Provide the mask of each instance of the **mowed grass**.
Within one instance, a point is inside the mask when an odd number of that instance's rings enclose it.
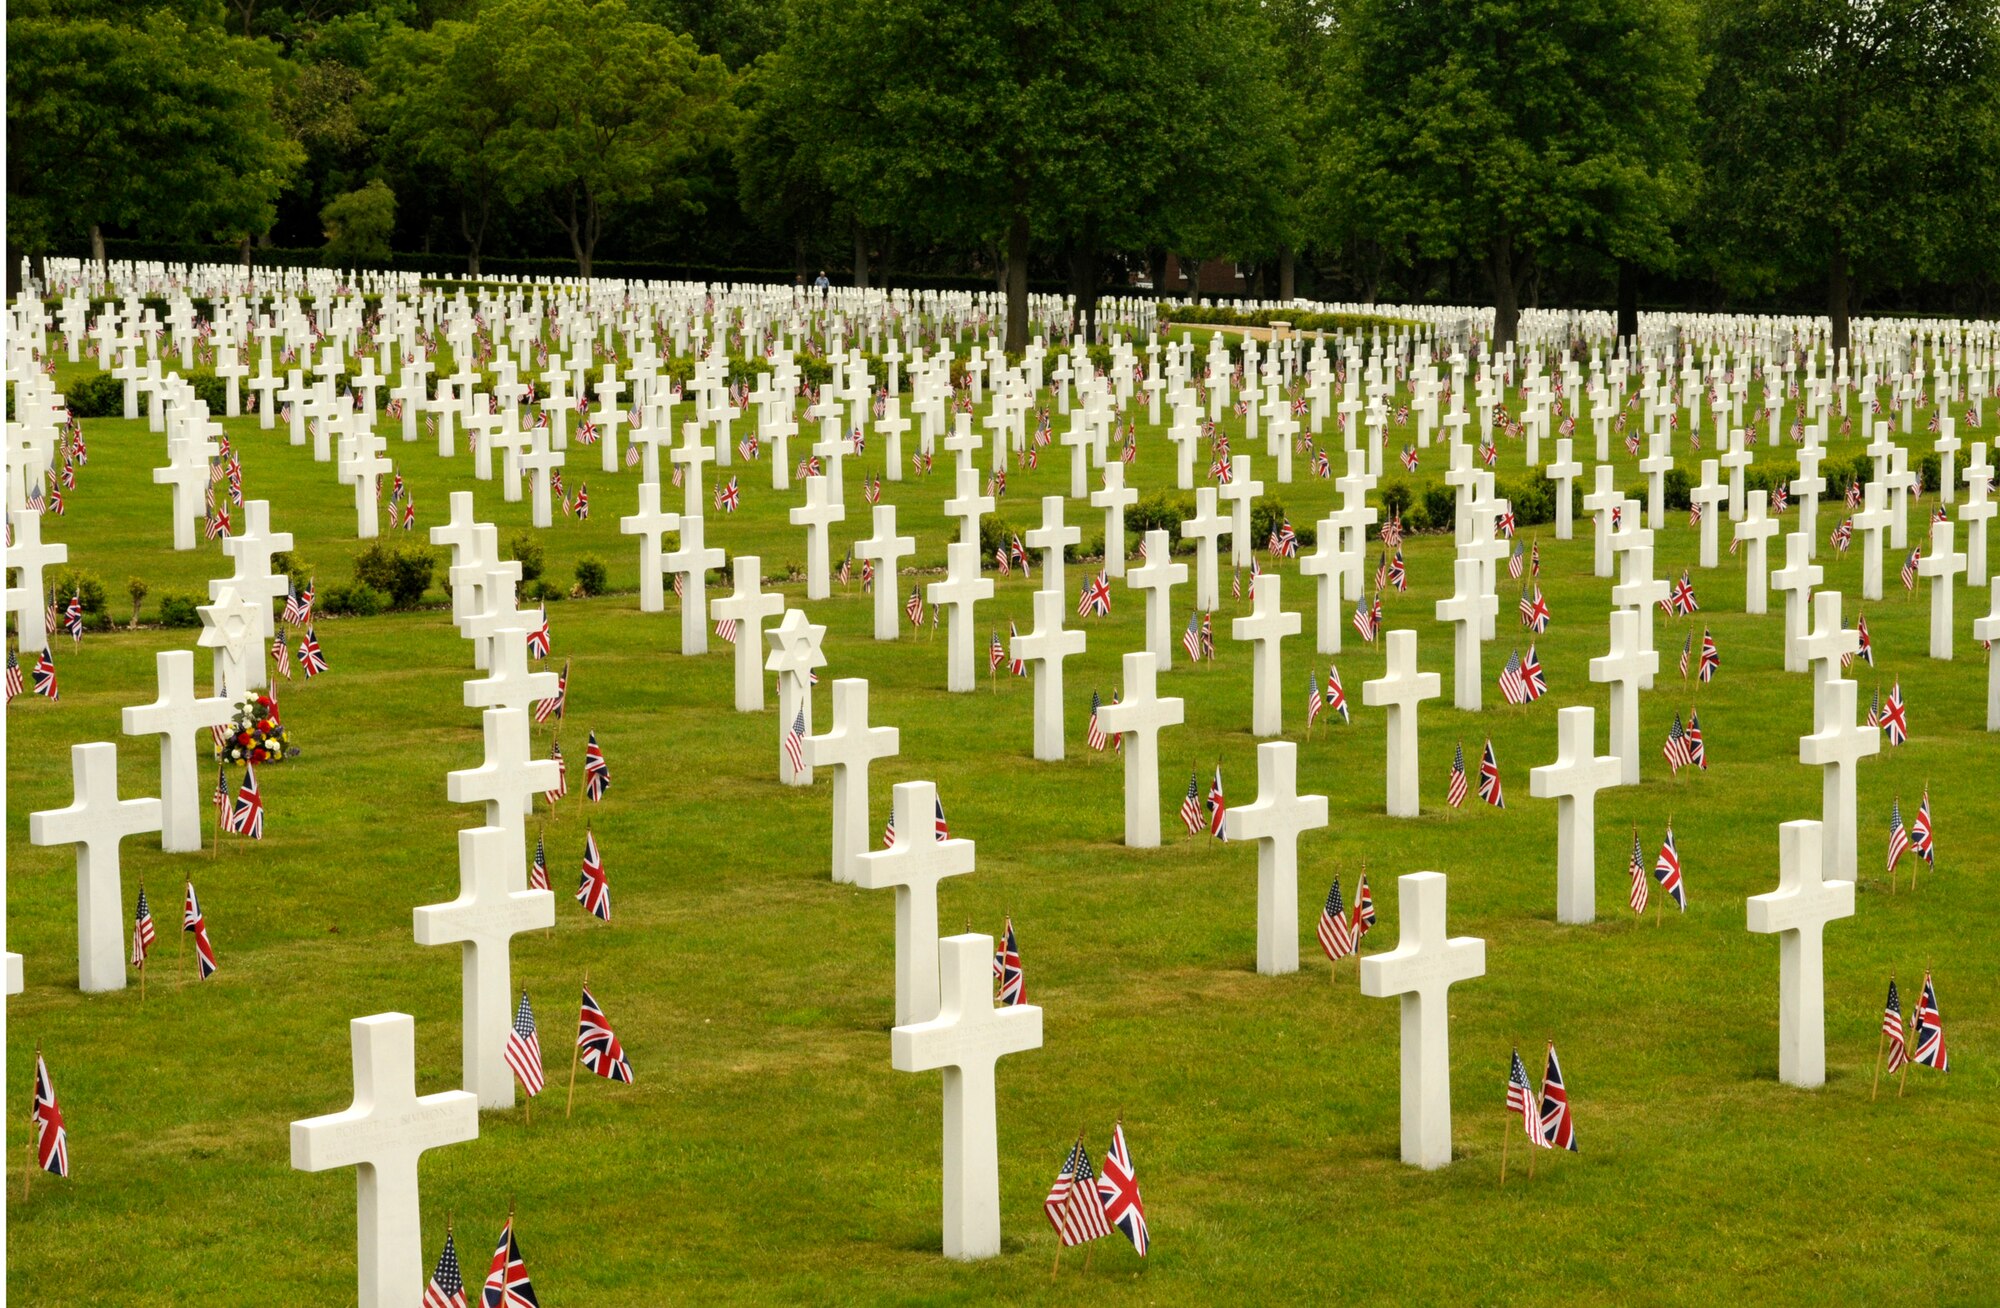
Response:
[[[1233,802],[1256,797],[1247,648],[1230,640],[1226,577],[1217,663],[1163,677],[1188,719],[1162,739],[1163,849],[1122,847],[1122,765],[1083,746],[1090,693],[1112,694],[1122,653],[1141,644],[1141,601],[1124,587],[1067,670],[1068,761],[1032,761],[1029,685],[1004,677],[967,696],[945,694],[943,633],[877,644],[858,585],[807,609],[830,629],[816,721],[826,727],[832,678],[867,677],[875,721],[901,728],[901,754],[873,769],[870,822],[879,827],[896,780],[931,778],[979,866],[941,889],[940,924],[992,933],[1013,915],[1046,1046],[1002,1061],[998,1075],[1005,1249],[998,1261],[963,1267],[940,1258],[940,1077],[891,1070],[893,900],[828,880],[829,777],[797,791],[776,784],[777,713],[733,713],[729,647],[682,658],[677,611],[642,616],[632,593],[551,605],[556,661],[575,660],[564,745],[577,780],[584,733],[596,730],[615,782],[604,804],[543,815],[558,896],[557,927],[516,941],[513,975],[534,997],[553,1085],[535,1111],[483,1114],[480,1139],[424,1158],[425,1271],[452,1219],[475,1278],[510,1205],[542,1303],[1496,1301],[1560,1295],[1586,1301],[1983,1302],[1996,1274],[1996,869],[2000,740],[1983,728],[1985,656],[1968,632],[1984,598],[1960,591],[1955,662],[1926,658],[1927,587],[1868,605],[1879,668],[1857,670],[1864,696],[1901,678],[1914,737],[1862,766],[1858,914],[1826,931],[1828,1086],[1804,1093],[1777,1083],[1777,942],[1745,932],[1743,898],[1777,886],[1779,822],[1820,816],[1820,776],[1796,761],[1810,685],[1781,667],[1779,616],[1744,617],[1741,560],[1696,575],[1701,617],[1658,621],[1662,676],[1643,702],[1644,784],[1598,798],[1598,924],[1554,923],[1555,804],[1528,797],[1528,769],[1554,760],[1557,708],[1605,702],[1585,663],[1605,649],[1607,597],[1582,520],[1574,542],[1535,526],[1555,626],[1539,643],[1552,695],[1511,709],[1491,683],[1519,635],[1506,579],[1482,714],[1450,708],[1450,630],[1431,619],[1449,584],[1450,539],[1412,539],[1409,594],[1384,596],[1389,627],[1413,627],[1447,694],[1422,710],[1422,818],[1382,816],[1383,714],[1359,703],[1383,656],[1342,625],[1353,724],[1302,730],[1307,670],[1324,677],[1309,586],[1284,564],[1285,602],[1307,618],[1285,652],[1287,738],[1300,740],[1300,789],[1330,797],[1332,825],[1301,840],[1299,975],[1255,975],[1255,851],[1186,836],[1172,816],[1191,769],[1220,766]],[[456,833],[479,815],[446,802],[444,773],[480,763],[478,717],[460,701],[471,653],[442,610],[319,623],[331,673],[280,684],[301,759],[263,771],[269,838],[170,858],[142,839],[124,846],[126,908],[143,877],[162,928],[147,995],[76,993],[73,854],[26,844],[27,813],[69,802],[68,745],[118,736],[118,709],[153,698],[153,652],[193,646],[194,632],[145,629],[58,643],[63,701],[17,700],[8,712],[8,947],[26,955],[28,990],[7,1004],[9,1291],[24,1304],[352,1302],[353,1178],[292,1171],[287,1124],[350,1102],[349,1019],[390,1009],[416,1015],[421,1091],[457,1084],[460,989],[456,955],[412,943],[410,909],[457,894]],[[1398,873],[1446,872],[1452,932],[1485,938],[1489,972],[1451,993],[1456,1163],[1430,1175],[1398,1163],[1398,1006],[1360,996],[1352,961],[1330,980],[1311,925],[1335,871],[1350,897],[1365,862],[1381,916],[1367,953],[1395,945]],[[228,570],[216,547],[171,552],[161,440],[139,423],[88,421],[92,461],[51,537],[120,594],[127,574],[186,590]],[[1097,1154],[1122,1112],[1145,1194],[1155,1249],[1143,1263],[1116,1237],[1048,1275],[1056,1247],[1039,1202],[1079,1127]],[[352,491],[254,419],[230,422],[255,497],[328,583],[349,579]],[[1537,1080],[1545,1039],[1559,1042],[1582,1152],[1499,1170],[1508,1048],[1517,1043]],[[1954,1068],[1870,1095],[1869,1065],[1890,970],[1912,1005],[1924,966],[1934,967]],[[781,579],[805,552],[763,463],[741,466],[744,511],[708,520],[708,538]],[[593,519],[545,531],[551,576],[597,552],[621,589],[636,584],[637,545],[615,533],[638,479],[590,468]],[[631,1087],[579,1076],[573,1119],[559,1111],[579,987],[586,970],[637,1071]],[[22,1202],[30,1065],[44,1048],[70,1124],[73,1179],[38,1178]],[[391,439],[427,527],[444,519],[444,491],[471,487],[504,539],[529,519],[458,461]],[[1687,871],[1690,911],[1635,922],[1624,908],[1633,824],[1650,862],[1671,817]],[[1911,815],[1927,782],[1938,824],[1938,868],[1893,895],[1879,868],[1893,798]],[[926,570],[943,560],[944,474],[886,488]],[[1453,741],[1473,760],[1490,734],[1508,789],[1505,811],[1443,805]],[[223,970],[193,985],[175,926],[182,880],[199,889]],[[608,861],[615,915],[600,925],[570,901],[587,817]],[[1000,516],[1025,529],[1069,479],[1066,450],[1036,473],[1013,472]],[[1711,769],[1674,779],[1658,751],[1669,721],[1699,702]],[[1257,441],[1257,472],[1302,528],[1335,498],[1306,468],[1282,488]],[[1031,624],[1031,585],[1015,574],[977,614],[978,638]],[[1673,669],[1684,634],[1710,626],[1724,671],[1697,695]],[[880,463],[879,437],[849,469],[839,548],[869,532],[861,475]],[[1143,424],[1135,486],[1171,484],[1170,447]],[[1659,542],[1661,576],[1695,562],[1697,538],[1677,512]],[[124,794],[157,788],[153,741],[121,745]],[[1824,558],[1829,585],[1859,596],[1860,550]],[[1088,541],[1102,517],[1072,502]],[[1614,439],[1622,486],[1639,482]],[[1434,447],[1414,484],[1442,472]]]

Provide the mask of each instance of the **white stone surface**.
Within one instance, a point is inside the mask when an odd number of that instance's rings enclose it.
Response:
[[[761,558],[741,554],[731,561],[734,583],[734,592],[714,602],[713,610],[718,621],[727,620],[737,623],[737,633],[733,648],[734,704],[738,712],[760,712],[766,707],[763,674],[766,620],[783,614],[786,601],[781,593],[763,591],[761,580]]]
[[[1610,648],[1608,654],[1589,660],[1588,675],[1592,682],[1610,683],[1610,752],[1620,760],[1622,785],[1637,785],[1640,779],[1639,710],[1639,690],[1647,677],[1658,670],[1658,651],[1640,648],[1639,617],[1632,610],[1616,610],[1610,613]]]
[[[1033,594],[1035,625],[1031,633],[1012,637],[1010,657],[1029,663],[1033,681],[1033,757],[1045,761],[1059,761],[1065,757],[1064,689],[1063,659],[1085,652],[1086,633],[1063,628],[1069,598],[1064,592],[1044,589]]]
[[[72,844],[76,854],[79,988],[86,993],[121,989],[126,985],[127,954],[119,845],[125,837],[161,830],[163,808],[159,798],[118,799],[117,745],[103,742],[72,745],[73,803],[63,808],[29,814],[29,843],[39,846]]]
[[[828,733],[806,736],[802,753],[809,768],[830,767],[833,771],[830,874],[834,882],[853,882],[856,858],[867,852],[869,833],[868,775],[872,761],[897,755],[901,738],[896,727],[869,726],[868,681],[860,678],[846,678],[832,682],[832,722]]]
[[[1823,957],[1823,930],[1827,923],[1855,914],[1855,887],[1852,880],[1825,880],[1821,823],[1795,820],[1781,825],[1781,869],[1779,890],[1750,897],[1746,906],[1749,932],[1780,935],[1780,1080],[1804,1088],[1819,1088],[1825,1081],[1825,1027]]]
[[[1823,858],[1823,878],[1830,881],[1855,881],[1857,864],[1856,825],[1856,785],[1859,760],[1877,754],[1881,747],[1880,730],[1857,722],[1857,683],[1836,678],[1823,684],[1821,701],[1815,707],[1816,732],[1800,738],[1800,762],[1823,769],[1823,831],[1819,843]]]
[[[1271,572],[1258,575],[1252,585],[1252,611],[1249,616],[1232,620],[1231,633],[1235,640],[1253,642],[1252,662],[1253,684],[1252,735],[1259,737],[1282,735],[1285,688],[1282,671],[1281,644],[1283,638],[1301,632],[1302,615],[1281,609],[1280,574]]]
[[[1931,601],[1929,655],[1934,660],[1950,661],[1953,655],[1954,596],[1955,578],[1966,571],[1967,555],[1954,550],[1955,523],[1948,520],[1932,522],[1930,548],[1918,562],[1917,572],[1931,582]]]
[[[1123,735],[1125,782],[1125,842],[1128,847],[1151,848],[1160,845],[1160,812],[1158,750],[1160,730],[1184,722],[1184,700],[1177,698],[1160,698],[1157,694],[1157,664],[1150,652],[1138,651],[1123,655],[1123,696],[1119,702],[1102,706],[1099,712],[1100,727],[1109,735]]]
[[[1416,817],[1420,809],[1417,704],[1440,695],[1441,679],[1437,673],[1418,673],[1416,666],[1416,632],[1398,629],[1385,634],[1385,668],[1383,677],[1362,683],[1363,705],[1387,708],[1386,751],[1386,813],[1395,817]]]
[[[897,1026],[929,1022],[939,1014],[938,890],[941,879],[971,873],[975,863],[974,842],[961,838],[936,840],[937,789],[930,781],[897,783],[891,795],[895,842],[887,849],[862,853],[851,860],[853,883],[864,889],[894,889],[895,908],[895,1009]]]
[[[1617,755],[1596,756],[1594,748],[1595,710],[1587,705],[1558,710],[1558,757],[1554,764],[1531,769],[1529,776],[1531,796],[1558,799],[1557,890],[1557,921],[1567,924],[1588,924],[1595,919],[1595,793],[1623,783],[1623,763]]]
[[[157,699],[151,704],[123,708],[120,725],[124,735],[157,735],[160,739],[162,822],[162,849],[167,852],[194,852],[203,848],[201,783],[196,744],[206,747],[211,739],[208,729],[231,721],[232,706],[225,697],[197,698],[194,689],[194,654],[189,650],[156,652]],[[42,626],[38,614],[33,625]]]
[[[1258,798],[1254,803],[1229,807],[1225,817],[1225,835],[1229,841],[1256,841],[1258,864],[1257,919],[1257,971],[1264,975],[1283,975],[1299,970],[1297,871],[1299,835],[1328,826],[1328,801],[1326,796],[1297,794],[1297,744],[1285,741],[1261,743],[1258,747]]]

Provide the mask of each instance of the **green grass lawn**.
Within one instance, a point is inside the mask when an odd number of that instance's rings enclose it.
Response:
[[[1221,766],[1232,801],[1256,797],[1248,654],[1218,613],[1219,662],[1162,678],[1188,717],[1162,739],[1164,849],[1122,847],[1122,767],[1083,746],[1088,702],[1142,639],[1140,598],[1123,588],[1067,672],[1069,760],[1034,763],[1026,681],[945,694],[943,635],[876,644],[859,587],[809,608],[829,629],[825,678],[867,677],[874,721],[901,728],[901,755],[873,769],[872,823],[898,780],[932,778],[979,867],[941,889],[941,924],[993,933],[1012,914],[1046,1043],[999,1066],[1004,1255],[970,1267],[940,1258],[940,1077],[891,1070],[892,898],[828,880],[829,784],[778,786],[776,713],[734,714],[728,646],[683,660],[677,614],[636,611],[637,544],[616,534],[638,480],[637,475],[589,472],[594,517],[544,531],[551,577],[598,553],[620,594],[550,606],[557,660],[574,660],[566,749],[596,731],[615,785],[589,813],[610,871],[615,917],[601,925],[570,900],[584,831],[575,797],[547,821],[558,925],[516,943],[513,973],[534,997],[554,1091],[535,1113],[483,1114],[479,1141],[432,1152],[423,1163],[425,1271],[454,1219],[469,1278],[479,1277],[509,1205],[542,1303],[981,1302],[1579,1301],[1989,1302],[2000,1259],[1995,998],[2000,741],[1983,727],[1985,657],[1968,632],[1985,599],[1960,591],[1955,662],[1927,659],[1928,587],[1906,596],[1885,558],[1889,599],[1866,608],[1879,668],[1856,670],[1864,696],[1901,678],[1914,737],[1862,767],[1858,913],[1826,931],[1827,1087],[1808,1093],[1777,1084],[1777,942],[1745,932],[1744,897],[1776,888],[1779,822],[1819,816],[1820,776],[1796,761],[1810,683],[1781,669],[1779,616],[1744,617],[1741,560],[1695,576],[1724,670],[1698,695],[1711,769],[1672,779],[1658,749],[1670,720],[1698,701],[1673,670],[1688,622],[1659,619],[1659,689],[1643,698],[1644,785],[1598,797],[1598,925],[1554,924],[1554,803],[1528,797],[1528,769],[1554,760],[1557,708],[1606,702],[1585,664],[1605,649],[1609,582],[1592,578],[1587,522],[1571,543],[1535,526],[1555,626],[1539,643],[1552,695],[1512,709],[1491,683],[1519,635],[1506,578],[1482,715],[1450,708],[1450,631],[1430,619],[1451,578],[1448,536],[1409,542],[1410,592],[1384,597],[1388,626],[1414,628],[1447,692],[1422,710],[1422,818],[1382,816],[1383,715],[1358,705],[1383,656],[1348,629],[1339,665],[1355,721],[1302,731],[1307,669],[1324,678],[1307,583],[1285,564],[1285,598],[1307,621],[1285,652],[1287,738],[1300,740],[1300,789],[1330,796],[1332,825],[1300,842],[1301,973],[1255,975],[1255,851],[1186,837],[1172,815],[1191,768]],[[320,623],[330,674],[281,684],[300,759],[263,771],[269,838],[180,857],[126,842],[126,903],[143,877],[162,929],[146,997],[76,992],[73,854],[26,844],[27,813],[69,802],[68,745],[118,739],[119,708],[151,700],[154,651],[193,646],[194,632],[143,628],[58,644],[62,702],[20,698],[8,712],[8,947],[26,955],[27,991],[7,1003],[9,1291],[22,1304],[352,1302],[355,1213],[352,1175],[293,1172],[287,1124],[349,1103],[348,1019],[390,1009],[416,1015],[420,1090],[450,1089],[458,1075],[459,960],[412,943],[410,909],[456,895],[456,832],[478,816],[446,802],[444,773],[480,762],[478,717],[460,705],[470,649],[439,609]],[[1334,872],[1351,894],[1365,862],[1381,914],[1367,952],[1395,945],[1398,874],[1432,868],[1450,876],[1450,928],[1487,940],[1488,975],[1452,991],[1456,1162],[1431,1175],[1398,1163],[1398,1006],[1361,997],[1352,961],[1330,982],[1311,925]],[[161,440],[140,423],[89,421],[91,462],[49,537],[108,582],[116,616],[128,574],[187,591],[228,570],[217,546],[171,552]],[[1123,1113],[1155,1241],[1145,1264],[1117,1236],[1048,1277],[1056,1246],[1039,1204],[1079,1126],[1096,1154]],[[346,581],[355,549],[351,491],[255,419],[230,422],[246,481],[325,583]],[[1508,1050],[1517,1042],[1536,1079],[1545,1038],[1562,1052],[1582,1151],[1499,1174]],[[1954,1067],[1869,1098],[1882,998],[1892,968],[1909,1004],[1932,966]],[[805,552],[763,463],[741,466],[744,511],[708,521],[708,539],[782,579]],[[581,1077],[571,1121],[556,1110],[584,970],[637,1071],[631,1087]],[[429,527],[462,488],[507,539],[529,511],[384,426]],[[73,1179],[38,1178],[22,1203],[30,1064],[41,1046],[69,1121]],[[1687,872],[1689,912],[1631,920],[1624,870],[1635,822],[1650,861],[1671,818]],[[1891,800],[1911,813],[1927,783],[1938,823],[1938,869],[1893,895],[1880,869]],[[1451,748],[1493,739],[1510,806],[1445,808]],[[944,474],[887,488],[924,570],[942,565]],[[208,984],[186,983],[176,904],[193,878],[222,964]],[[1069,479],[1061,449],[1038,473],[1014,473],[1000,515],[1024,530]],[[1280,488],[1258,441],[1257,472],[1301,528],[1332,506],[1332,486],[1307,474]],[[1032,585],[1015,574],[977,614],[978,635],[1030,623]],[[882,456],[875,439],[849,470],[836,552],[870,531],[860,483]],[[1170,447],[1144,424],[1134,486],[1171,484]],[[1697,538],[1677,511],[1658,548],[1661,576],[1695,562]],[[121,747],[124,794],[157,787],[151,739]],[[1829,585],[1859,596],[1860,550],[1824,558]],[[1442,473],[1435,447],[1412,485]],[[1621,485],[1639,481],[1615,439]],[[1072,504],[1089,540],[1102,518]]]

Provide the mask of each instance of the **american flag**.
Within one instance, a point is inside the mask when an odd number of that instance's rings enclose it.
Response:
[[[1513,549],[1508,558],[1508,570],[1510,578],[1518,580],[1522,575],[1526,558],[1520,542],[1516,541]]]
[[[919,586],[914,586],[905,605],[905,611],[909,621],[913,627],[921,626],[924,606]]]
[[[9,650],[7,658],[5,677],[5,697],[8,702],[24,692],[25,686],[17,651]]]
[[[536,890],[550,890],[549,874],[544,835],[538,830],[537,844],[534,857],[529,870],[529,888]]]
[[[1510,656],[1499,675],[1498,684],[1504,698],[1511,704],[1517,705],[1527,702],[1530,697],[1526,681],[1523,676],[1518,647],[1510,651]]]
[[[587,797],[593,802],[601,802],[611,785],[607,760],[592,731],[587,736],[585,760],[585,789]]]
[[[1356,953],[1356,942],[1343,899],[1339,877],[1335,875],[1317,923],[1317,936],[1324,952],[1332,962]]]
[[[1232,570],[1232,597],[1240,599],[1243,595],[1241,568]]]
[[[1096,1183],[1100,1204],[1106,1221],[1127,1235],[1137,1253],[1142,1257],[1147,1254],[1150,1242],[1142,1201],[1121,1121],[1115,1125],[1112,1140],[1103,1159],[1102,1169]]]
[[[1184,630],[1181,643],[1192,661],[1198,662],[1201,656],[1202,646],[1199,621],[1200,617],[1199,611],[1192,613]]]
[[[71,1173],[67,1152],[66,1124],[58,1104],[52,1081],[42,1054],[38,1048],[35,1069],[35,1084],[31,1116],[35,1132],[36,1163],[44,1171],[66,1179]]]
[[[1910,837],[1900,814],[1900,799],[1895,799],[1892,803],[1892,816],[1887,851],[1885,871],[1893,871],[1903,854],[1910,846]]]
[[[1719,650],[1710,630],[1705,626],[1703,641],[1700,652],[1698,680],[1705,683],[1711,681],[1721,665]]]
[[[135,914],[130,964],[135,967],[143,967],[156,937],[156,926],[143,885],[140,888]]]
[[[316,629],[309,627],[299,646],[298,660],[309,680],[327,671],[328,663],[316,638]]]
[[[214,951],[206,928],[205,917],[200,908],[191,880],[186,885],[183,914],[183,933],[193,933],[197,954],[200,980],[205,980],[214,974],[218,968]]]
[[[1680,911],[1686,912],[1687,903],[1682,876],[1682,867],[1672,826],[1669,822],[1663,845],[1654,865],[1654,874],[1664,892],[1673,899]]]
[[[1843,520],[1830,535],[1829,543],[1842,553],[1848,549],[1852,539],[1853,529],[1852,518]]]
[[[1927,784],[1911,831],[1911,847],[1916,854],[1924,859],[1926,863],[1935,866],[1934,842]]]
[[[1629,867],[1630,883],[1630,905],[1634,914],[1643,914],[1648,903],[1649,889],[1639,835],[1635,826]]]
[[[1191,769],[1190,781],[1180,808],[1180,816],[1189,833],[1199,835],[1203,830],[1205,825],[1200,795],[1198,767]]]
[[[1067,1247],[1097,1239],[1110,1233],[1103,1205],[1099,1198],[1090,1161],[1080,1136],[1066,1159],[1044,1202],[1045,1213],[1058,1234],[1063,1246]]]
[[[1102,705],[1100,694],[1094,690],[1092,696],[1091,707],[1087,724],[1087,746],[1094,751],[1103,751],[1108,743],[1108,739],[1101,725],[1099,716]]]
[[[232,790],[228,782],[226,764],[218,764],[218,780],[211,796],[211,803],[217,811],[219,825],[226,826],[232,799]]]
[[[1486,741],[1480,765],[1479,792],[1483,801],[1496,808],[1505,808],[1504,797],[1500,775],[1493,747],[1489,737]]]
[[[1109,616],[1111,609],[1111,593],[1106,573],[1100,572],[1086,582],[1079,600],[1078,611],[1079,615]]]
[[[540,621],[536,628],[529,632],[527,638],[527,652],[532,659],[546,659],[551,652],[552,640],[550,624],[545,603],[540,608]]]
[[[1904,1025],[1900,998],[1893,975],[1889,987],[1882,1020],[1882,1031],[1887,1043],[1887,1072],[1893,1074],[1909,1061],[1904,1032]]]
[[[34,693],[53,701],[60,700],[60,694],[56,667],[48,650],[44,649],[38,653],[36,662],[31,674]]]
[[[990,633],[989,656],[989,671],[995,671],[1005,659],[1005,654],[996,630]]]
[[[1687,736],[1681,716],[1677,711],[1663,747],[1663,754],[1669,763],[1671,771],[1676,774],[1681,766],[1693,766],[1693,759],[1688,745]]]
[[[246,764],[243,782],[236,795],[234,807],[229,816],[227,828],[231,833],[261,841],[264,833],[264,810],[253,764]]]
[[[425,1289],[420,1308],[468,1308],[461,1268],[457,1257],[453,1235],[448,1229],[446,1244],[430,1280]]]
[[[995,956],[995,974],[999,983],[998,1002],[999,1006],[1013,1006],[1025,1003],[1025,991],[1024,972],[1010,915],[1006,920],[999,947]]]
[[[567,682],[570,669],[570,661],[566,659],[564,666],[559,675],[555,695],[536,702],[534,710],[534,721],[539,724],[546,721],[551,717],[562,718],[566,708]]]
[[[632,1083],[633,1074],[623,1048],[586,983],[583,988],[577,1041],[583,1066],[601,1076],[615,1081]]]
[[[803,744],[807,731],[803,706],[796,713],[794,721],[783,736],[782,747],[786,758],[793,772],[804,771],[803,752]]]
[[[1374,643],[1376,630],[1373,613],[1366,597],[1358,597],[1351,619],[1351,624],[1366,642]]]
[[[1918,1001],[1913,1012],[1913,1033],[1915,1048],[1911,1062],[1943,1072],[1948,1070],[1947,1050],[1931,974],[1927,969]]]
[[[1448,787],[1448,803],[1450,807],[1456,808],[1462,805],[1468,795],[1468,781],[1461,741],[1455,745]]]
[[[544,1072],[534,1016],[527,991],[524,986],[503,1052],[503,1059],[519,1079],[525,1093],[530,1096],[538,1095],[544,1087]]]
[[[269,652],[277,673],[287,679],[292,677],[290,651],[288,643],[283,634],[279,633],[273,637]]]
[[[511,1212],[495,1250],[482,1290],[481,1308],[540,1308],[528,1274],[514,1232],[513,1218]]]
[[[1011,565],[1006,546],[997,546],[994,553],[997,574],[1004,577],[1011,574]]]
[[[1881,712],[1881,725],[1888,732],[1889,742],[1892,746],[1899,746],[1907,741],[1909,733],[1905,706],[1900,691],[1900,679],[1892,684],[1892,690]]]
[[[1513,1050],[1508,1078],[1505,1105],[1507,1111],[1521,1117],[1525,1133],[1539,1146],[1547,1147],[1547,1142],[1541,1135],[1534,1096],[1517,1048]]]
[[[551,759],[556,765],[556,783],[552,790],[545,792],[545,797],[551,805],[567,795],[567,771],[566,760],[560,748],[559,740],[552,736],[551,743]]]
[[[1917,566],[1921,559],[1922,553],[1921,549],[1913,549],[1909,555],[1901,571],[1901,581],[1907,590],[1913,590],[1918,576]]]
[[[1570,1103],[1554,1045],[1550,1041],[1542,1086],[1540,1113],[1540,1129],[1544,1140],[1550,1147],[1578,1151]]]
[[[1215,768],[1211,785],[1205,801],[1209,816],[1210,834],[1219,839],[1226,839],[1224,832],[1227,803],[1218,762]]]
[[[608,921],[612,912],[607,873],[593,831],[587,826],[579,883],[574,897],[589,913],[601,920]]]

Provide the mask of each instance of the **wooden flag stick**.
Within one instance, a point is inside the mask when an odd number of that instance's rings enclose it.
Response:
[[[27,1167],[24,1176],[24,1204],[28,1199],[31,1192],[33,1173],[38,1163],[37,1124],[31,1119]],[[36,1065],[39,1070],[41,1059],[41,1048],[38,1043],[36,1051]]]
[[[1877,1057],[1874,1061],[1873,1074],[1871,1085],[1871,1102],[1875,1101],[1879,1087],[1879,1080],[1886,1040],[1886,1031],[1878,1031],[1878,1052]]]
[[[1510,1119],[1503,1128],[1503,1151],[1499,1177],[1499,1186],[1504,1189],[1507,1168],[1508,1152],[1511,1141],[1511,1114]]]

